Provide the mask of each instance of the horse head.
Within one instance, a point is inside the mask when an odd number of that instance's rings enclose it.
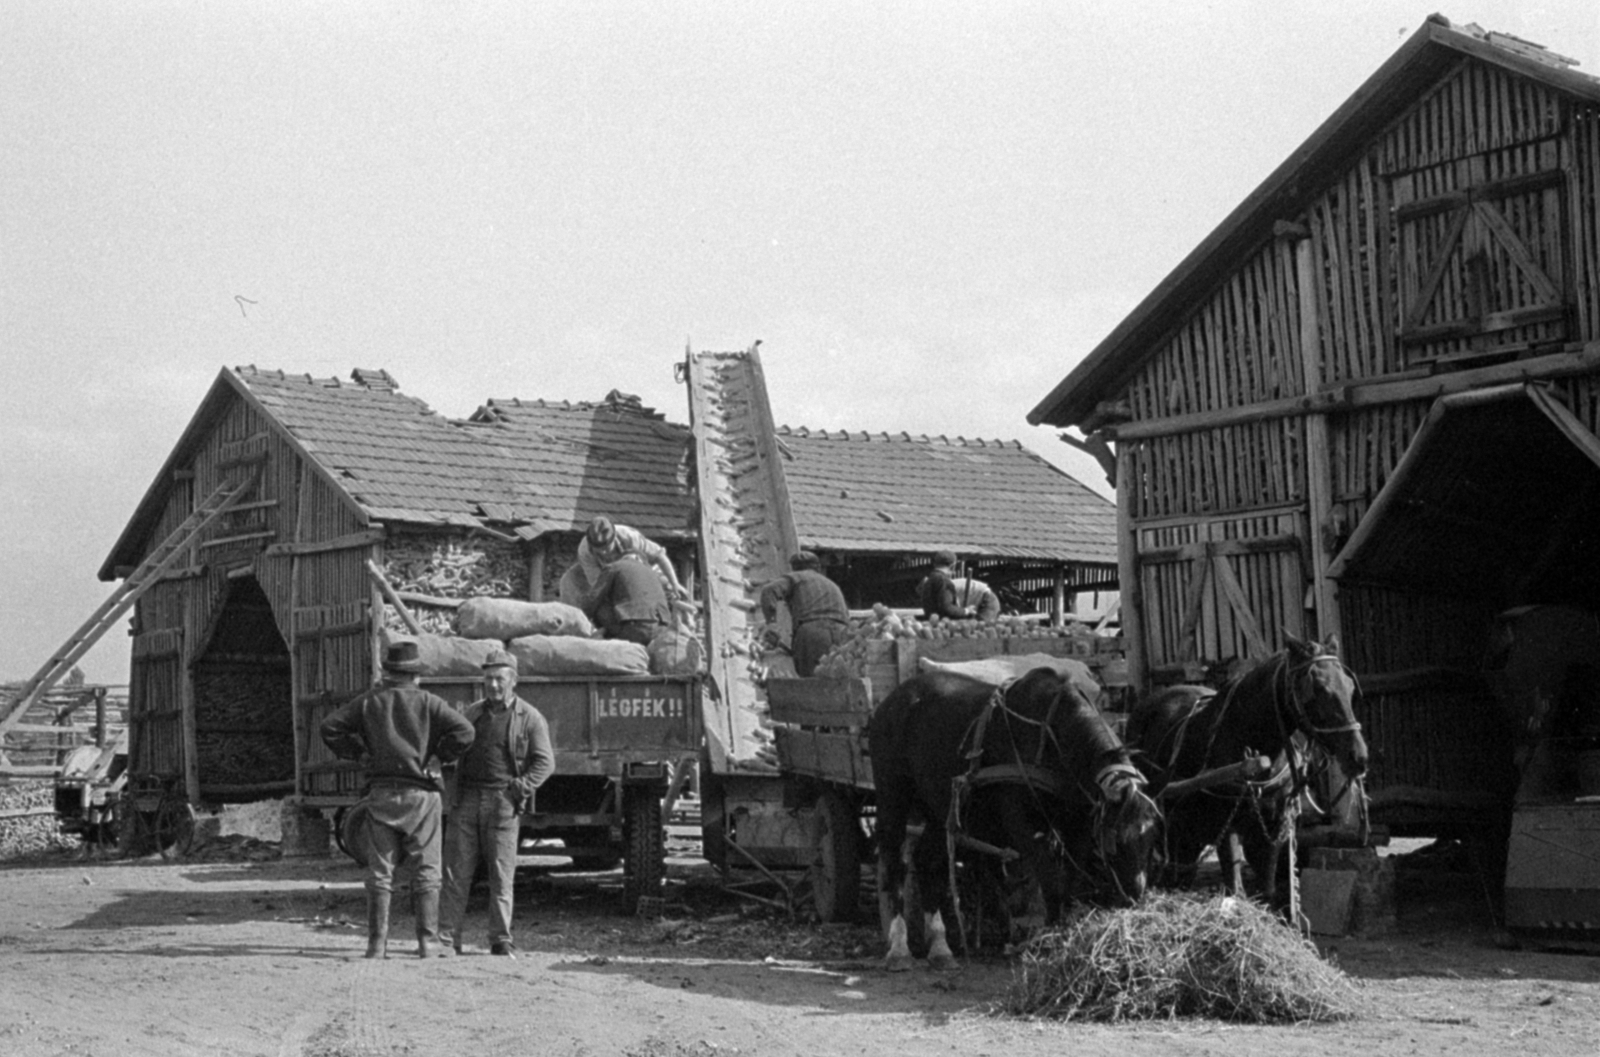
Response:
[[[1131,763],[1119,762],[1106,767],[1097,778],[1101,794],[1096,821],[1096,837],[1100,859],[1108,875],[1107,893],[1119,905],[1130,905],[1142,897],[1147,887],[1150,864],[1159,840],[1163,818],[1157,803],[1144,791],[1145,779]]]
[[[1294,714],[1295,725],[1338,760],[1346,775],[1353,779],[1365,774],[1368,763],[1368,749],[1353,711],[1353,702],[1359,691],[1354,677],[1340,659],[1338,638],[1333,634],[1325,642],[1303,641],[1288,635],[1285,672]]]

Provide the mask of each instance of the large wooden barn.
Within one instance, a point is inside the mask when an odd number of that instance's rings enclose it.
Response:
[[[160,554],[163,543],[227,486],[243,486],[233,505],[183,543],[181,558],[138,598],[131,617],[130,771],[139,781],[205,804],[295,794],[310,804],[349,795],[360,776],[331,759],[314,734],[323,715],[374,680],[382,628],[401,628],[390,590],[427,630],[450,613],[427,602],[479,593],[551,599],[590,518],[605,513],[665,545],[693,592],[697,520],[688,430],[617,392],[596,404],[492,399],[465,421],[440,417],[381,370],[356,370],[348,381],[239,367],[221,372],[103,564],[102,580],[126,578]],[[1014,443],[799,432],[784,431],[801,540],[818,548],[857,601],[867,605],[879,591],[906,592],[934,550],[955,548],[993,579],[1065,611],[1076,592],[1112,586],[1115,575],[1113,504]]]
[[[1503,819],[1514,782],[1514,717],[1498,706],[1484,672],[1498,615],[1517,607],[1557,602],[1595,610],[1600,602],[1600,243],[1600,83],[1541,46],[1433,16],[1030,412],[1029,421],[1081,430],[1071,441],[1100,454],[1117,487],[1124,634],[1134,680],[1143,686],[1193,677],[1209,663],[1272,652],[1285,635],[1338,635],[1364,692],[1358,709],[1373,751],[1369,784],[1375,816],[1402,830],[1437,833]]]

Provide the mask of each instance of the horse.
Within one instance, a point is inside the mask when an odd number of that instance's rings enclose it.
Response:
[[[1277,877],[1279,858],[1295,820],[1292,805],[1306,785],[1305,767],[1291,739],[1298,731],[1338,761],[1352,786],[1367,769],[1367,747],[1351,707],[1359,688],[1339,656],[1336,635],[1321,643],[1287,637],[1285,649],[1235,675],[1214,692],[1208,687],[1181,685],[1160,690],[1133,706],[1125,733],[1158,798],[1165,785],[1259,755],[1273,760],[1273,770],[1263,778],[1221,784],[1162,802],[1166,820],[1166,883],[1192,884],[1196,864],[1205,847],[1215,844],[1226,878],[1231,878],[1234,862],[1229,834],[1237,836],[1253,875],[1253,893],[1278,906]]]
[[[955,968],[942,911],[950,894],[954,847],[964,845],[1030,864],[1045,896],[1046,924],[1055,924],[1067,899],[1098,893],[1128,904],[1142,895],[1159,825],[1159,809],[1143,791],[1144,782],[1127,749],[1092,703],[1061,674],[1042,666],[1001,688],[954,672],[926,672],[902,683],[875,708],[867,728],[877,805],[878,883],[888,946],[887,969],[898,972],[912,967],[906,915],[904,844],[912,816],[920,817],[928,829],[913,848],[914,880],[922,892],[929,964],[940,969]],[[969,833],[1005,843],[1004,848],[974,839]]]

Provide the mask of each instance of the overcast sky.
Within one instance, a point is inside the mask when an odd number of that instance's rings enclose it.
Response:
[[[1024,416],[1140,299],[1445,0],[1020,3],[170,3],[0,3],[0,352],[6,366],[0,415],[0,679],[30,676],[110,591],[94,574],[221,367],[244,364],[346,378],[353,367],[383,367],[442,414],[464,416],[489,397],[595,400],[617,387],[686,422],[686,400],[671,371],[685,349],[742,349],[759,337],[777,421],[794,426],[1016,439],[1103,492],[1101,472]],[[1459,0],[1444,14],[1540,42],[1600,73],[1600,4],[1593,0]],[[129,643],[118,630],[85,659],[91,681],[125,682]]]

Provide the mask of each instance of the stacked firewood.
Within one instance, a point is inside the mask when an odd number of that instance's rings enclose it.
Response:
[[[397,591],[447,600],[457,600],[480,596],[529,598],[529,570],[525,556],[517,543],[482,537],[444,537],[436,534],[398,533],[385,542],[383,574]],[[447,605],[430,605],[412,598],[407,602],[425,634],[451,635],[455,609]],[[385,606],[385,628],[403,633],[409,630],[392,606]]]

